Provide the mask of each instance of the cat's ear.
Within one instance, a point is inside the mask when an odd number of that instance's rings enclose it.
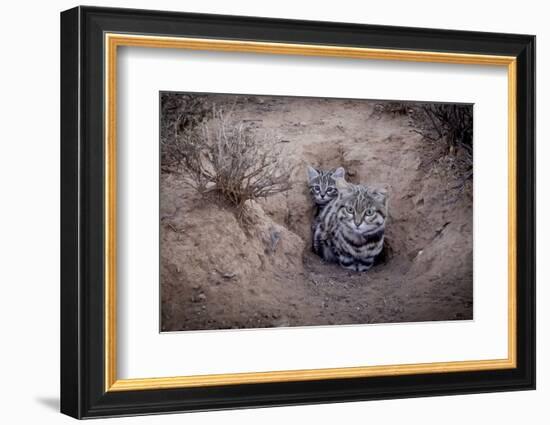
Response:
[[[332,176],[335,180],[340,179],[344,179],[345,177],[345,169],[342,167],[337,167],[332,174]]]
[[[346,194],[352,191],[353,189],[353,185],[347,182],[343,179],[336,179],[335,181],[335,185],[338,190],[340,194]]]
[[[378,202],[382,204],[386,209],[388,205],[388,191],[385,189],[379,188],[381,189],[373,189],[371,192],[372,197]]]
[[[307,172],[308,180],[311,181],[316,178],[319,177],[319,172],[314,168],[310,166],[307,167]]]

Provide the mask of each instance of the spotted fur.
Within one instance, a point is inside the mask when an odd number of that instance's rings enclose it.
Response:
[[[367,271],[372,267],[377,257],[383,250],[386,219],[388,212],[388,199],[386,190],[371,189],[365,186],[347,184],[345,188],[340,189],[339,197],[322,210],[313,228],[313,251],[326,261],[339,263],[344,268],[356,271]]]

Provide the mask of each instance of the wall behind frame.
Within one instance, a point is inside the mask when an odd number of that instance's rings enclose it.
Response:
[[[74,7],[78,2],[56,0],[49,2],[13,2],[4,7],[0,29],[3,41],[0,86],[2,124],[0,128],[0,179],[2,206],[0,211],[2,306],[0,310],[0,324],[5,348],[0,355],[0,372],[3,378],[2,395],[6,401],[0,415],[5,423],[20,423],[35,420],[43,424],[74,423],[72,419],[58,414],[59,369],[59,11]],[[237,411],[115,419],[108,423],[142,424],[147,423],[169,424],[184,421],[189,424],[237,424],[314,422],[331,424],[343,421],[365,420],[374,423],[449,424],[463,424],[487,420],[501,424],[513,424],[531,419],[533,423],[541,423],[548,414],[543,404],[550,396],[550,366],[545,359],[550,358],[550,313],[543,307],[550,294],[550,289],[542,283],[550,281],[550,265],[542,260],[550,257],[550,248],[543,243],[550,238],[550,224],[544,220],[538,220],[538,310],[538,391],[445,397]],[[440,2],[434,0],[415,2],[396,0],[389,2],[358,2],[351,0],[336,2],[298,2],[291,0],[271,2],[209,0],[182,2],[165,0],[101,1],[90,2],[98,6],[146,8],[287,18],[486,31],[537,34],[538,98],[550,95],[550,82],[543,76],[550,75],[550,32],[546,22],[543,3],[530,0],[521,2],[497,1],[484,2],[465,0],[442,7]],[[550,167],[543,167],[542,158],[550,158],[550,145],[540,142],[537,152],[539,189],[550,179]],[[538,101],[539,140],[550,140],[550,127],[540,118],[550,115],[550,104]],[[550,195],[538,189],[538,217],[550,217]]]

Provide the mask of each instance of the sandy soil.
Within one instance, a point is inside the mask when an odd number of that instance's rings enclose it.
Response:
[[[202,198],[184,184],[179,174],[161,173],[161,309],[162,331],[428,321],[473,319],[472,251],[472,188],[456,189],[461,179],[453,166],[453,157],[442,152],[442,146],[427,141],[412,131],[409,115],[379,107],[381,102],[267,97],[241,97],[234,107],[233,120],[245,120],[259,134],[267,133],[278,139],[285,152],[296,164],[292,190],[252,205],[253,217],[249,225],[244,226],[236,219],[232,207],[216,199]],[[348,272],[333,264],[325,264],[310,251],[310,229],[313,208],[307,191],[305,168],[307,164],[328,168],[343,165],[348,173],[348,180],[386,188],[390,197],[390,218],[387,224],[386,261],[365,273]],[[220,99],[220,104],[233,103],[234,99]]]

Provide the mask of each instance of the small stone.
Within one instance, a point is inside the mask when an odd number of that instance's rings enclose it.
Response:
[[[206,301],[206,296],[204,293],[200,293],[200,294],[192,296],[191,299],[191,301],[195,303],[202,302]]]

